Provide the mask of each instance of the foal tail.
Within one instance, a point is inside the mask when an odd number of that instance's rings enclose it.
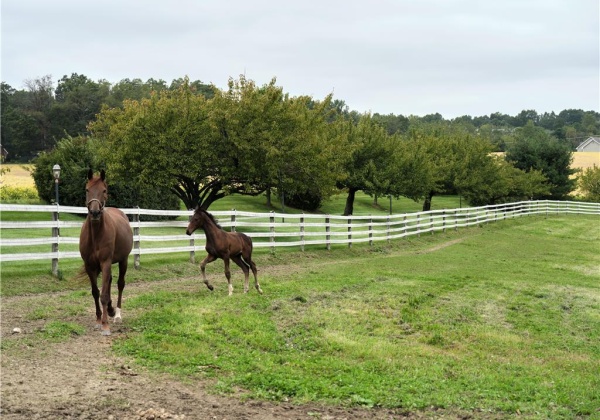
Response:
[[[240,233],[241,236],[245,246],[240,255],[240,257],[243,263],[249,268],[251,268],[251,264],[248,262],[251,261],[251,257],[253,249],[252,239],[248,236],[244,234]],[[248,261],[244,260],[244,254],[247,254],[248,260]]]

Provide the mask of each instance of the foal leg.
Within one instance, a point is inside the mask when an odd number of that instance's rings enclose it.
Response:
[[[233,286],[231,280],[230,263],[230,259],[227,257],[223,257],[224,265],[225,276],[226,276],[228,284],[228,295],[231,296],[233,292]]]
[[[256,264],[252,261],[251,260],[248,262],[253,273],[254,278],[255,282],[255,287],[259,294],[263,294],[263,292],[259,284],[257,276],[257,269]]]
[[[113,323],[122,322],[121,309],[122,299],[122,295],[125,285],[125,275],[127,271],[127,264],[128,262],[126,258],[124,261],[119,261],[119,276],[117,285],[118,287],[118,295],[117,306],[116,310]]]
[[[245,278],[244,281],[244,293],[248,293],[249,289],[249,268],[248,266],[240,255],[230,258],[241,268],[244,273]]]
[[[216,257],[215,257],[210,254],[209,253],[201,263],[200,265],[201,271],[203,278],[203,280],[206,285],[208,289],[212,291],[214,289],[212,285],[208,282],[205,272],[205,268],[207,264],[216,260]]]

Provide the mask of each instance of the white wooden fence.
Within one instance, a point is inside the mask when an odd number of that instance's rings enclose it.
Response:
[[[470,226],[527,215],[578,214],[600,215],[600,203],[589,203],[566,201],[546,201],[528,201],[486,206],[389,215],[336,216],[332,215],[257,213],[232,210],[211,212],[226,230],[240,230],[252,237],[255,247],[269,247],[273,250],[278,247],[298,247],[302,250],[309,245],[323,245],[329,250],[333,244],[345,244],[350,247],[354,243],[384,241],[403,237]],[[88,210],[84,207],[24,205],[0,204],[0,211],[52,213],[52,221],[0,221],[1,232],[11,229],[27,229],[30,237],[32,231],[42,233],[46,227],[51,236],[38,237],[5,238],[4,233],[0,239],[0,262],[39,260],[52,260],[52,270],[57,273],[59,259],[80,258],[77,246],[83,221],[60,221],[60,214],[85,214]],[[134,247],[132,252],[135,266],[139,267],[141,255],[180,252],[189,253],[190,261],[194,260],[196,251],[203,250],[205,239],[203,232],[199,231],[191,237],[184,234],[192,211],[173,211],[136,209],[122,209],[133,219]],[[139,220],[141,215],[171,216],[180,220],[145,222]],[[50,252],[36,252],[18,253],[18,247],[25,246],[38,248],[51,245]]]

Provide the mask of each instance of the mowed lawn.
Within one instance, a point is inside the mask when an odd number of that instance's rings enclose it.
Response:
[[[115,351],[134,358],[139,364],[191,380],[208,378],[215,392],[240,393],[249,397],[297,402],[316,401],[329,404],[389,407],[410,410],[431,409],[468,411],[477,416],[520,415],[541,418],[567,418],[599,416],[600,398],[600,227],[597,217],[585,216],[523,217],[464,230],[396,241],[391,245],[308,252],[288,252],[259,258],[263,295],[241,293],[240,273],[233,273],[238,282],[233,297],[227,297],[221,261],[209,266],[208,273],[217,290],[211,294],[199,280],[195,291],[161,289],[131,298],[125,304],[136,315],[128,320],[133,330],[114,344]]]

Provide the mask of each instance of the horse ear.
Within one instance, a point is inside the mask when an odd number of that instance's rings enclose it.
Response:
[[[104,181],[106,177],[106,174],[104,169],[102,169],[100,173],[100,178],[101,176],[102,181]]]
[[[90,180],[93,178],[93,170],[90,168],[89,168],[87,176],[89,181]]]

